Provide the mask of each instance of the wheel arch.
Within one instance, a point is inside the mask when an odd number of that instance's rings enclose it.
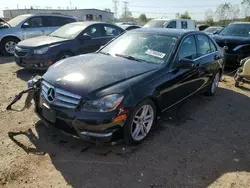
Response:
[[[14,38],[20,41],[22,40],[18,37],[14,35],[6,35],[8,36],[4,36],[0,41],[0,45],[2,42],[2,41],[8,38]]]

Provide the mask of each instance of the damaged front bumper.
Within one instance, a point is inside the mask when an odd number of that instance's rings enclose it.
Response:
[[[7,110],[22,111],[31,107],[32,102],[30,101],[34,100],[35,104],[35,111],[39,118],[48,126],[53,126],[61,131],[74,137],[93,142],[110,142],[120,140],[123,134],[123,128],[126,118],[120,121],[114,121],[115,117],[119,117],[119,113],[116,111],[108,113],[87,113],[74,109],[70,109],[64,108],[50,104],[45,99],[40,91],[41,86],[41,77],[36,77],[28,82],[28,89],[24,91],[17,95],[10,105],[8,105]],[[24,107],[21,109],[12,109],[12,105],[17,102],[21,98],[24,93],[28,93],[25,103]]]

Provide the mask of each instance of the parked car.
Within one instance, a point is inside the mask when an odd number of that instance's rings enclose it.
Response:
[[[216,91],[223,69],[223,52],[213,40],[203,32],[182,30],[144,28],[125,32],[96,53],[92,53],[68,58],[60,61],[50,67],[40,80],[34,89],[35,110],[38,115],[46,124],[54,126],[63,131],[83,139],[87,138],[104,142],[110,141],[119,135],[123,134],[127,144],[137,144],[143,141],[147,136],[155,122],[157,116],[163,112],[177,105],[198,92],[204,92],[208,95],[213,95]]]
[[[195,21],[190,19],[155,19],[151,20],[142,27],[151,28],[166,28],[179,29],[183,29],[196,30]]]
[[[13,55],[14,53],[15,45],[20,41],[25,39],[43,35],[46,35],[54,31],[61,26],[72,22],[76,22],[77,20],[73,17],[64,15],[52,14],[24,14],[26,15],[21,15],[14,18],[10,20],[4,24],[0,26],[0,52],[1,52],[5,55]]]
[[[88,53],[97,51],[100,47],[104,45],[115,37],[125,31],[123,29],[115,25],[103,23],[95,22],[75,22],[63,26],[50,34],[46,36],[42,36],[24,40],[20,42],[16,45],[15,52],[15,60],[18,65],[26,68],[33,69],[47,69],[51,65],[57,61],[72,56],[80,54]]]
[[[205,33],[211,35],[212,34],[216,34],[220,32],[223,28],[224,27],[216,26],[212,26],[207,28],[204,30]]]
[[[136,25],[120,25],[120,27],[127,31],[135,29],[142,28],[140,26]]]
[[[209,27],[209,25],[203,24],[199,24],[201,25],[197,25],[198,32],[199,31],[203,31]]]
[[[225,56],[226,66],[229,67],[239,67],[240,65],[240,61],[246,57],[250,56],[250,37],[249,39],[250,33],[250,22],[237,22],[229,25],[222,30],[216,35],[211,36],[215,39],[215,40],[219,46],[225,50]]]
[[[118,23],[114,23],[119,26],[124,25],[137,25],[137,23],[133,22],[116,22]]]

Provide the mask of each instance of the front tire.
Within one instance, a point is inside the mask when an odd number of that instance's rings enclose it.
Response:
[[[11,56],[14,55],[14,52],[16,44],[20,41],[19,39],[12,37],[6,37],[8,38],[4,38],[1,43],[0,45],[0,49],[3,54],[3,55],[7,56]]]
[[[151,100],[147,99],[137,105],[133,110],[126,121],[124,127],[124,135],[125,143],[129,145],[133,145],[142,143],[146,138],[155,122],[156,116],[156,106]]]

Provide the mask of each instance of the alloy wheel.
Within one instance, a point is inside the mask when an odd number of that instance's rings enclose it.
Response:
[[[214,94],[219,84],[220,78],[220,73],[217,73],[214,78],[211,89],[212,94],[213,92]]]
[[[6,52],[8,52],[10,54],[14,54],[14,52],[16,44],[14,41],[8,41],[7,43],[6,41],[5,48]]]
[[[137,141],[139,141],[145,138],[148,134],[153,124],[154,120],[154,111],[151,105],[144,105],[136,112],[132,123],[133,123],[131,131],[132,138]]]

